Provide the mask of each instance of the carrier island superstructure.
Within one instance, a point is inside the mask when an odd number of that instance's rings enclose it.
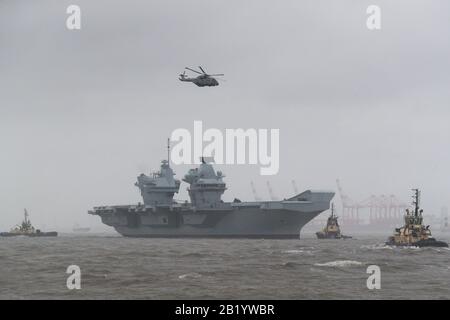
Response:
[[[160,171],[149,175],[141,174],[137,179],[136,185],[140,190],[144,202],[132,205],[98,206],[89,211],[89,214],[100,216],[103,223],[114,228],[121,235],[131,237],[215,237],[224,238],[228,237],[245,238],[299,238],[301,228],[320,213],[328,209],[335,193],[326,191],[314,191],[308,190],[287,199],[279,201],[266,201],[244,202],[236,199],[232,202],[225,202],[220,198],[227,188],[221,171],[215,171],[211,163],[203,158],[198,168],[190,169],[182,180],[189,185],[188,191],[191,202],[178,202],[173,199],[175,193],[178,193],[181,182],[175,178],[169,160],[162,160]]]

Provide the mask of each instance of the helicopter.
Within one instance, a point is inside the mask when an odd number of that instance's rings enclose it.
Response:
[[[201,66],[199,66],[200,72],[187,67],[184,68],[186,69],[201,75],[194,78],[190,78],[186,76],[186,71],[184,70],[179,79],[181,81],[189,82],[193,82],[195,84],[200,87],[210,86],[218,86],[219,82],[212,76],[224,76],[224,74],[207,74]]]

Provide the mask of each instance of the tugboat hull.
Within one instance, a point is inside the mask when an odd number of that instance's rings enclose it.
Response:
[[[26,234],[28,233],[18,233],[6,232],[2,232],[1,234],[0,232],[0,236],[5,237],[23,236],[34,237],[55,237],[59,234],[56,232],[46,232],[32,233]]]
[[[384,244],[392,246],[411,247],[448,247],[448,245],[446,242],[442,241],[435,240],[434,238],[428,238],[430,239],[420,240],[419,241],[412,243],[398,243],[394,241],[389,241]]]
[[[55,237],[59,234],[56,232],[39,232],[41,233],[36,233],[29,236],[33,237]]]
[[[325,239],[326,238],[324,233],[320,232],[316,232],[316,235],[318,239]]]
[[[352,237],[353,236],[338,235],[326,235],[322,232],[316,232],[316,235],[318,239],[351,239]]]
[[[322,232],[317,232],[316,235],[318,239],[341,239],[341,236],[334,234],[326,234]]]

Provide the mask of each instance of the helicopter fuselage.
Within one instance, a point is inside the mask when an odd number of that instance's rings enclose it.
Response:
[[[201,87],[210,86],[208,87],[220,85],[219,84],[218,82],[215,78],[203,75],[201,75],[195,78],[182,77],[179,78],[180,81],[188,82],[192,82],[198,86]]]

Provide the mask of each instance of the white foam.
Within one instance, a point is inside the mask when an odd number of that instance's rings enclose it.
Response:
[[[359,248],[363,249],[378,250],[388,249],[389,250],[393,250],[394,248],[395,247],[383,244],[376,244],[374,245],[363,245]]]
[[[362,265],[363,263],[358,261],[348,260],[336,260],[338,261],[334,261],[323,263],[318,263],[314,264],[315,266],[328,267],[345,267],[349,266]]]
[[[202,276],[199,274],[194,272],[192,273],[183,274],[177,277],[180,279],[193,278],[199,278]]]
[[[403,250],[420,250],[421,248],[417,246],[400,246],[396,248],[401,248]]]
[[[302,253],[305,251],[301,250],[286,250],[281,252],[286,253],[295,253],[293,254],[298,253]]]
[[[284,250],[286,251],[282,251],[282,253],[293,254],[304,254],[311,255],[313,254],[312,251],[308,250]]]

